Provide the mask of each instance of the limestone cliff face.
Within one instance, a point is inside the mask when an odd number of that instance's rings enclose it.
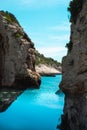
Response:
[[[9,101],[10,104],[12,100],[12,99],[14,100],[21,92],[23,90],[27,88],[32,87],[39,88],[40,84],[40,78],[39,74],[35,72],[35,50],[34,45],[30,39],[19,24],[17,20],[15,20],[15,17],[11,14],[10,13],[1,11],[0,14],[0,91],[1,97],[2,97],[0,102],[1,102],[2,105],[0,106],[2,110],[2,108],[4,104],[3,102],[5,101],[5,104],[8,100],[7,105]],[[7,93],[10,91],[10,99],[9,96],[2,96]],[[12,92],[15,93],[15,96],[12,96]],[[13,98],[11,97],[15,97]]]
[[[65,98],[64,113],[62,116],[62,121],[60,129],[63,130],[87,130],[87,0],[83,0],[83,5],[81,10],[77,17],[76,23],[72,22],[71,27],[71,33],[70,40],[73,44],[71,51],[63,58],[63,74],[62,81],[60,85],[60,87],[65,94]]]

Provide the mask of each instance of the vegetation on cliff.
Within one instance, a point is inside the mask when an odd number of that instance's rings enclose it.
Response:
[[[82,8],[83,4],[83,0],[71,0],[68,8],[67,9],[70,13],[70,22],[75,24],[77,20],[79,14]],[[66,44],[67,50],[68,48],[68,53],[70,53],[72,49],[73,45],[73,43],[70,39],[69,43]]]
[[[10,12],[1,10],[0,13],[3,17],[4,15],[4,17],[7,22],[7,24],[13,24],[14,26],[14,23],[18,24],[18,25],[21,29],[21,26],[15,16],[11,13]],[[26,32],[21,32],[20,29],[18,30],[14,33],[15,38],[20,38],[21,36],[29,42],[32,42],[28,35],[27,36]],[[31,43],[31,46],[34,47],[34,45],[35,44]]]
[[[11,13],[10,14],[7,10],[6,12],[2,10],[1,12],[0,10],[0,14],[4,16],[6,20],[10,23],[12,22],[17,23],[20,27],[20,25],[18,21],[15,16]]]
[[[70,18],[70,22],[72,22],[76,23],[78,15],[80,12],[82,8],[83,4],[83,0],[71,0],[71,1],[67,10],[69,11],[71,15]]]
[[[37,50],[36,53],[36,65],[43,64],[55,67],[58,66],[56,67],[61,66],[61,63],[51,58],[49,58],[45,57],[42,53],[41,55]]]
[[[66,44],[66,48],[68,49],[68,53],[70,53],[72,49],[73,45],[72,41],[70,39],[69,43]]]

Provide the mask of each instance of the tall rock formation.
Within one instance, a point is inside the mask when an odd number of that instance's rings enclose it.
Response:
[[[41,80],[39,74],[35,72],[35,50],[34,45],[30,39],[19,24],[14,15],[10,13],[2,11],[0,11],[0,111],[1,111],[5,110],[12,101],[14,101],[17,96],[25,89],[30,87],[39,88]]]
[[[70,4],[71,8],[70,6],[69,11],[71,11],[71,31],[70,42],[67,46],[69,50],[68,49],[68,54],[63,59],[62,66],[63,72],[62,83],[61,81],[60,86],[61,90],[65,93],[65,98],[64,113],[61,118],[61,121],[60,130],[87,130],[87,0],[72,0]]]

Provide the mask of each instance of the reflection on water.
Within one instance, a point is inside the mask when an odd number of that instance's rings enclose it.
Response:
[[[6,112],[0,114],[0,130],[56,130],[56,127],[58,123],[58,119],[60,116],[62,112],[63,104],[64,103],[63,100],[64,95],[59,96],[54,93],[57,91],[58,81],[59,83],[61,79],[61,75],[58,76],[54,77],[42,77],[42,81],[41,88],[38,90],[27,90],[12,104]]]

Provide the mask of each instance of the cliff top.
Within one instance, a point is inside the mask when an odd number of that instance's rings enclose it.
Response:
[[[4,19],[8,21],[8,23],[16,23],[20,26],[19,22],[18,21],[15,16],[11,13],[7,11],[6,12],[2,10],[1,12],[0,10],[0,14],[6,18]]]

